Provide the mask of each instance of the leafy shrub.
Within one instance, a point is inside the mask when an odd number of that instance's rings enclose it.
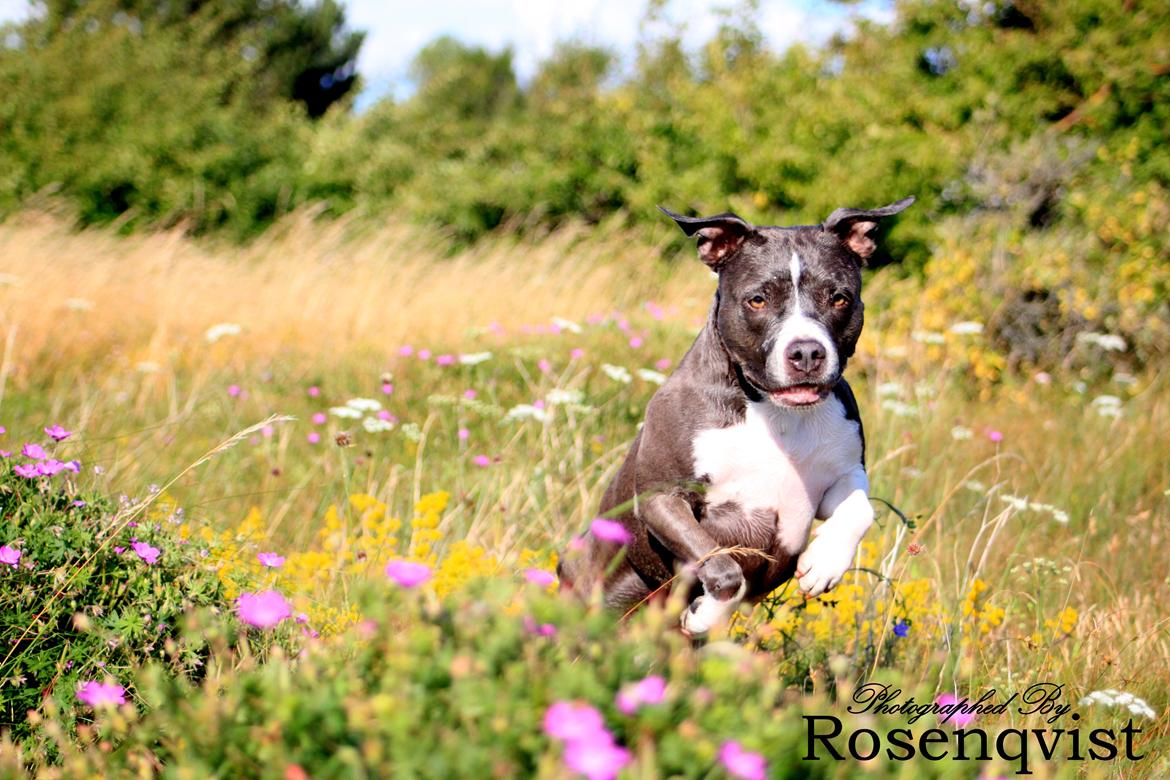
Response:
[[[178,535],[182,512],[163,494],[141,501],[125,499],[118,504],[79,486],[70,462],[54,476],[19,476],[8,461],[0,478],[0,543],[12,563],[0,563],[0,636],[6,638],[0,653],[0,731],[9,730],[18,739],[29,734],[26,712],[39,708],[46,697],[64,711],[74,711],[76,690],[82,681],[112,679],[125,683],[131,668],[152,658],[170,672],[197,674],[206,651],[200,638],[183,639],[179,631],[180,617],[192,608],[223,605],[223,588],[196,548]],[[40,454],[34,443],[12,457],[21,467],[36,460]],[[44,447],[42,463],[57,463],[65,443]]]

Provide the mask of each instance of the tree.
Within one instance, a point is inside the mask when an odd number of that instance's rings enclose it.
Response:
[[[323,0],[307,6],[298,0],[172,0],[163,3],[150,0],[39,0],[37,17],[46,37],[62,34],[81,21],[88,24],[102,21],[140,31],[147,28],[176,31],[182,36],[198,28],[207,46],[232,49],[255,66],[249,87],[255,100],[289,99],[302,103],[310,117],[319,117],[357,86],[356,61],[365,33],[346,30],[344,9],[334,0]]]

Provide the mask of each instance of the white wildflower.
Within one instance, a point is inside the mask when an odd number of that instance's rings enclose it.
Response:
[[[331,407],[329,413],[334,416],[342,418],[355,419],[361,419],[364,415],[360,410],[351,408],[350,406]]]
[[[366,417],[362,422],[362,426],[365,431],[369,433],[375,433],[389,431],[394,428],[394,424],[390,421],[372,417]]]
[[[561,317],[552,317],[551,322],[562,330],[577,334],[582,332],[581,326],[575,322]]]
[[[601,369],[610,379],[625,384],[629,384],[632,380],[632,376],[627,368],[606,363],[601,365]]]
[[[918,407],[893,399],[887,399],[881,402],[881,407],[886,410],[899,417],[909,417],[918,414]]]
[[[1081,343],[1091,344],[1107,351],[1116,351],[1121,352],[1126,350],[1127,344],[1124,338],[1118,335],[1095,332],[1084,332],[1077,335],[1077,341]]]
[[[1114,395],[1102,395],[1093,399],[1091,404],[1100,416],[1105,417],[1119,418],[1123,415],[1122,408],[1122,400],[1118,397]]]
[[[916,331],[911,334],[912,339],[920,343],[935,345],[945,344],[945,334],[934,331]]]
[[[637,375],[644,380],[659,385],[663,384],[667,378],[663,373],[650,369],[645,368],[637,369]]]
[[[540,422],[544,422],[548,419],[548,415],[545,410],[530,404],[519,404],[510,409],[505,416],[505,421],[522,421],[531,419]]]
[[[418,443],[421,439],[421,430],[418,424],[413,422],[403,424],[399,429],[403,436],[409,440]]]
[[[951,430],[952,439],[957,440],[968,440],[973,438],[974,432],[969,428],[962,426],[954,426]]]
[[[1000,495],[1001,500],[1006,503],[1014,509],[1018,511],[1022,511],[1027,509],[1029,505],[1029,499],[1008,494]]]
[[[1146,701],[1127,692],[1119,691],[1115,689],[1107,689],[1099,691],[1094,691],[1079,700],[1078,704],[1082,706],[1089,706],[1098,705],[1106,707],[1123,707],[1133,714],[1152,719],[1156,719],[1157,715],[1153,709]]]
[[[958,335],[977,335],[982,333],[984,329],[983,323],[976,321],[962,321],[953,324],[949,329],[951,333]]]
[[[206,330],[205,334],[205,338],[208,343],[214,343],[225,337],[239,335],[242,331],[242,326],[235,323],[225,322],[213,325]]]
[[[963,483],[963,485],[966,489],[981,493],[987,493],[987,488],[984,483],[974,480],[969,480]]]
[[[576,405],[581,403],[584,399],[584,393],[579,390],[572,390],[556,388],[549,391],[545,396],[545,400],[548,405]]]
[[[351,409],[363,412],[375,412],[382,409],[382,404],[375,399],[365,398],[353,398],[346,402],[346,406]]]
[[[493,354],[489,351],[481,351],[483,352],[461,354],[458,361],[463,365],[476,365],[491,359]]]
[[[883,382],[877,386],[876,391],[879,397],[883,398],[900,396],[903,392],[903,386],[896,382]]]

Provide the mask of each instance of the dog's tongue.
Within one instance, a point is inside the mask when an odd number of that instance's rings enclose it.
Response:
[[[797,385],[776,391],[772,394],[774,398],[790,405],[805,405],[814,404],[821,400],[821,392],[818,387],[810,385]]]

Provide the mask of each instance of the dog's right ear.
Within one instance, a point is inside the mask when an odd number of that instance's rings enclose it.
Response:
[[[698,235],[698,253],[701,260],[712,269],[718,271],[727,259],[741,247],[746,237],[755,227],[735,214],[729,212],[713,216],[692,218],[679,215],[661,206],[657,207],[665,214],[674,220],[687,236]]]

